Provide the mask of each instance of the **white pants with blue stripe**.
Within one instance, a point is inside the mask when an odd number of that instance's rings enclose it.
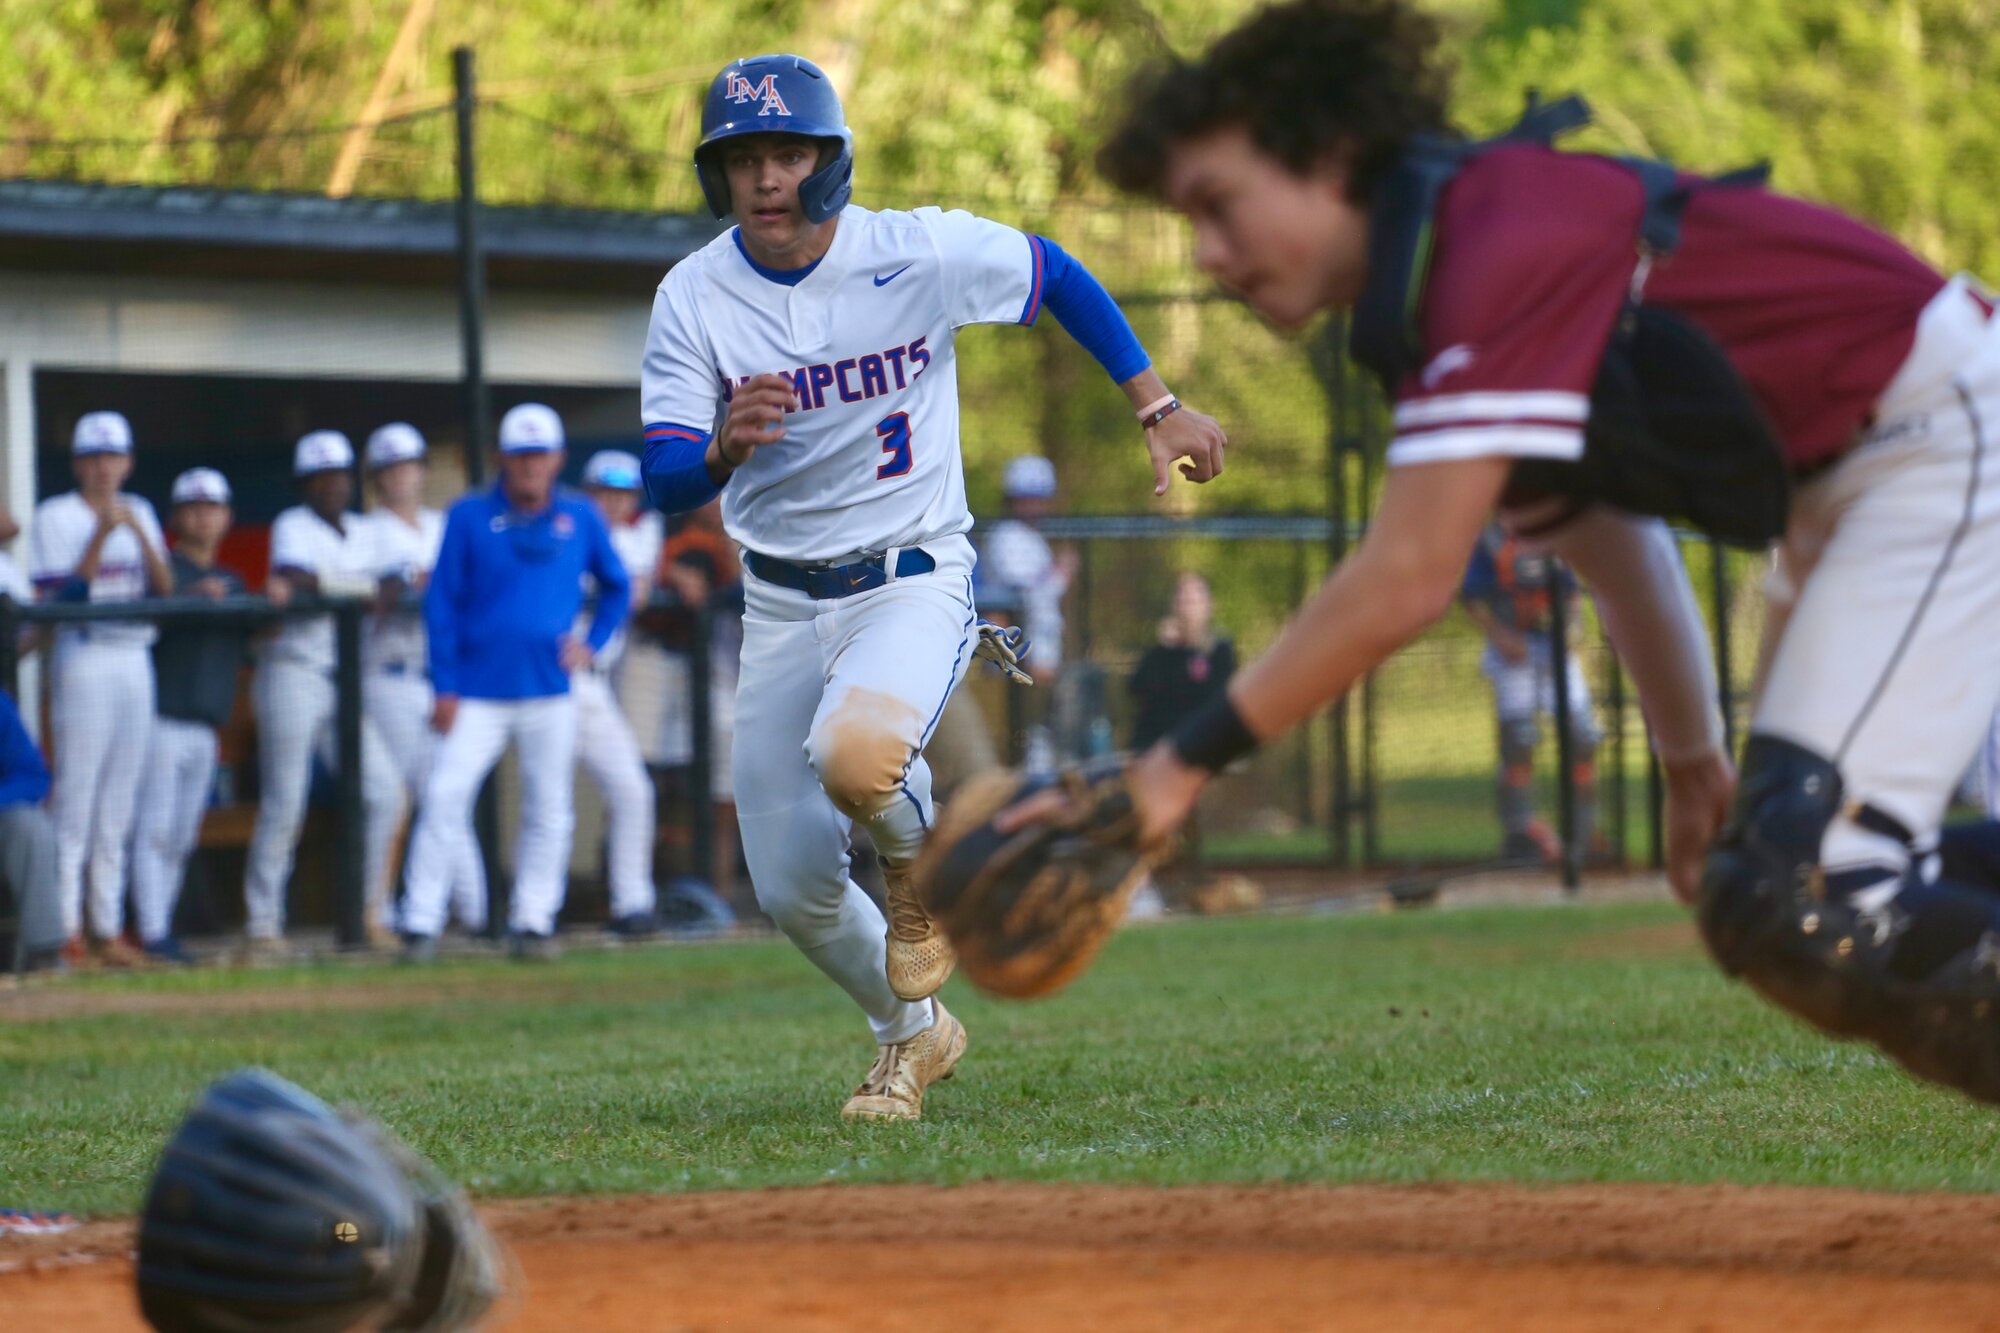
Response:
[[[848,875],[851,821],[862,820],[881,855],[896,862],[914,858],[932,816],[929,770],[921,755],[948,697],[967,670],[973,646],[970,543],[956,536],[923,547],[937,560],[937,570],[842,599],[818,599],[746,575],[746,609],[733,750],[734,781],[742,839],[758,902],[795,944],[863,1008],[878,1044],[904,1041],[932,1023],[930,1001],[904,1002],[890,991],[885,972],[886,924],[879,909]]]

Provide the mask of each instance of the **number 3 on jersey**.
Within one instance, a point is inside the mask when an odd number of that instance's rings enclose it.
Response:
[[[912,464],[910,426],[907,412],[898,411],[883,420],[876,426],[876,433],[883,441],[882,450],[890,459],[877,467],[877,479],[886,479],[905,475],[910,472]]]

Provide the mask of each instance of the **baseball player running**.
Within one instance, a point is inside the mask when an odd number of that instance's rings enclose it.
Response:
[[[609,882],[612,932],[628,938],[645,938],[658,932],[652,866],[657,796],[632,728],[611,686],[627,638],[621,629],[572,681],[577,719],[577,756],[601,792],[606,810],[608,848],[606,869]],[[641,607],[650,596],[652,574],[663,546],[664,526],[657,512],[642,513],[641,460],[625,450],[602,450],[592,455],[584,468],[583,487],[605,522],[611,543],[628,575],[630,606]],[[586,593],[596,591],[586,580]]]
[[[1193,223],[1196,262],[1279,326],[1297,328],[1323,309],[1353,309],[1354,348],[1393,390],[1396,428],[1377,512],[1364,540],[1265,655],[1237,675],[1225,697],[1135,763],[1129,781],[1143,826],[1156,835],[1178,822],[1221,764],[1300,723],[1444,612],[1487,516],[1504,504],[1517,527],[1539,530],[1593,589],[1609,636],[1633,675],[1667,775],[1669,871],[1722,967],[1831,1033],[1871,1039],[1919,1074],[2000,1101],[2000,877],[1973,871],[1938,829],[1946,802],[2000,696],[2000,325],[1992,299],[1967,277],[1945,279],[1888,237],[1832,211],[1766,192],[1752,177],[1684,177],[1654,164],[1553,151],[1549,133],[1583,118],[1580,103],[1541,107],[1507,138],[1474,144],[1449,135],[1434,22],[1383,0],[1300,0],[1261,12],[1196,60],[1176,63],[1144,84],[1099,160],[1117,184],[1161,197]],[[1669,534],[1643,512],[1682,516],[1743,545],[1781,538],[1766,666],[1738,785],[1723,742],[1701,622]]]
[[[921,753],[946,698],[965,671],[977,643],[955,380],[955,332],[970,323],[1032,323],[1045,305],[1098,360],[1139,411],[1159,494],[1177,457],[1189,479],[1206,482],[1221,469],[1224,437],[1217,425],[1171,397],[1115,304],[1085,269],[1053,243],[959,211],[874,212],[849,204],[853,153],[839,98],[820,69],[796,55],[766,55],[728,65],[708,93],[694,165],[711,207],[738,225],[668,273],[657,294],[642,368],[648,493],[668,513],[693,509],[721,493],[727,533],[745,548],[747,602],[733,762],[743,840],[758,901],[802,951],[862,1008],[879,1047],[876,1061],[842,1112],[849,1118],[918,1118],[926,1086],[950,1074],[965,1046],[964,1028],[932,998],[953,965],[949,949],[912,891],[907,868],[932,817],[929,772]],[[889,922],[847,874],[849,820],[862,820],[885,861]]]
[[[1539,735],[1538,716],[1555,714],[1551,598],[1560,594],[1568,607],[1575,601],[1576,581],[1567,569],[1496,523],[1488,525],[1475,545],[1460,588],[1460,601],[1487,641],[1479,667],[1491,685],[1499,731],[1500,757],[1495,801],[1503,830],[1503,857],[1558,860],[1562,849],[1547,823],[1533,814],[1533,757]],[[1600,740],[1586,677],[1576,656],[1565,656],[1576,804],[1576,837],[1579,848],[1589,848],[1595,824],[1595,753]]]
[[[157,683],[157,710],[141,783],[132,856],[133,900],[141,942],[149,959],[181,965],[190,961],[171,926],[188,859],[194,849],[216,773],[218,731],[228,723],[236,701],[239,670],[246,656],[247,637],[240,628],[182,624],[163,629],[152,649]],[[212,468],[199,467],[180,474],[172,485],[169,519],[176,541],[169,558],[175,595],[221,598],[245,593],[240,577],[217,563],[220,545],[232,525],[231,490],[225,478]]]
[[[58,838],[58,875],[66,934],[76,943],[82,929],[85,869],[88,862],[89,917],[93,946],[104,961],[126,966],[141,956],[121,939],[128,852],[137,791],[153,725],[155,680],[149,648],[156,635],[152,625],[127,622],[61,626],[55,638],[52,662],[53,787],[50,802]],[[71,454],[78,488],[39,503],[31,529],[29,573],[43,601],[131,601],[172,589],[160,527],[150,503],[118,489],[131,472],[133,439],[127,419],[115,411],[84,414],[74,429]]]
[[[376,508],[360,520],[369,550],[367,562],[384,581],[386,607],[369,620],[363,644],[364,709],[387,748],[410,802],[420,801],[434,762],[436,734],[430,725],[435,702],[427,674],[425,633],[421,612],[397,606],[405,590],[425,590],[442,540],[444,514],[422,504],[427,448],[421,433],[408,423],[394,422],[374,430],[365,445],[364,460],[375,492]],[[484,864],[476,841],[459,846],[449,877],[448,907],[470,934],[484,930],[487,919],[487,890]]]
[[[285,894],[305,813],[314,754],[330,767],[336,762],[335,632],[331,615],[287,620],[262,647],[250,694],[258,726],[261,791],[246,872],[247,955],[254,959],[284,956]],[[268,596],[281,607],[297,595],[375,592],[375,559],[359,515],[347,511],[352,492],[353,449],[345,434],[320,429],[303,436],[296,444],[293,469],[304,502],[280,512],[272,526]],[[389,750],[365,714],[361,726],[367,923],[376,938],[388,933],[389,843],[403,812],[403,794]]]
[[[578,731],[572,677],[587,670],[628,618],[629,582],[600,515],[588,501],[555,485],[566,457],[563,424],[551,408],[531,402],[511,409],[499,424],[500,480],[494,487],[464,497],[452,506],[425,602],[438,750],[411,840],[400,923],[407,962],[433,960],[452,869],[473,839],[472,801],[511,740],[519,750],[521,813],[509,923],[511,955],[528,960],[554,958],[556,918],[563,901],[573,826],[573,766]],[[599,597],[585,637],[575,632],[585,574],[594,579]]]

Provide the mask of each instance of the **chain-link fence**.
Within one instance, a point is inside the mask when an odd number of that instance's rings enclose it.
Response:
[[[1318,866],[1333,870],[1480,865],[1505,860],[1554,865],[1563,783],[1551,672],[1543,670],[1529,713],[1529,810],[1537,841],[1509,845],[1506,739],[1487,638],[1464,611],[1455,611],[1367,677],[1329,712],[1271,745],[1218,782],[1201,806],[1199,856],[1213,864]],[[1199,575],[1214,592],[1214,636],[1240,662],[1260,652],[1331,567],[1342,530],[1324,517],[1238,516],[1185,520],[1073,517],[1045,521],[1044,534],[1078,553],[1067,609],[1072,657],[1055,682],[1064,754],[1089,754],[1130,745],[1142,703],[1142,675],[1149,651],[1172,637],[1175,587],[1184,575]],[[1569,631],[1572,795],[1577,859],[1583,866],[1659,864],[1658,784],[1643,716],[1586,596],[1575,605]],[[1731,737],[1746,728],[1763,613],[1763,560],[1682,532],[1678,542],[1713,642]],[[1026,754],[1042,709],[1011,693],[987,706],[1016,757]],[[1348,545],[1366,530],[1359,521],[1343,530]]]

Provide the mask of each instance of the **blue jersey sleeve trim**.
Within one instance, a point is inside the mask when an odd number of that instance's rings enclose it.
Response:
[[[821,261],[816,259],[802,268],[783,270],[766,267],[751,257],[742,238],[740,227],[732,229],[731,234],[739,253],[752,270],[765,279],[781,285],[795,286],[814,271]]]
[[[705,459],[710,433],[676,423],[650,423],[645,429],[646,448],[642,466],[643,482],[650,502],[664,513],[672,514],[697,510],[712,501],[724,489],[710,478]]]
[[[1123,384],[1146,369],[1152,363],[1124,314],[1094,275],[1052,241],[1039,237],[1030,237],[1038,259],[1037,290],[1031,293],[1030,302],[1043,302],[1065,330],[1099,362],[1114,383]]]
[[[1027,237],[1031,253],[1031,277],[1030,290],[1018,323],[1025,326],[1032,326],[1039,315],[1044,297],[1047,268],[1046,244],[1042,238],[1032,234]]]

